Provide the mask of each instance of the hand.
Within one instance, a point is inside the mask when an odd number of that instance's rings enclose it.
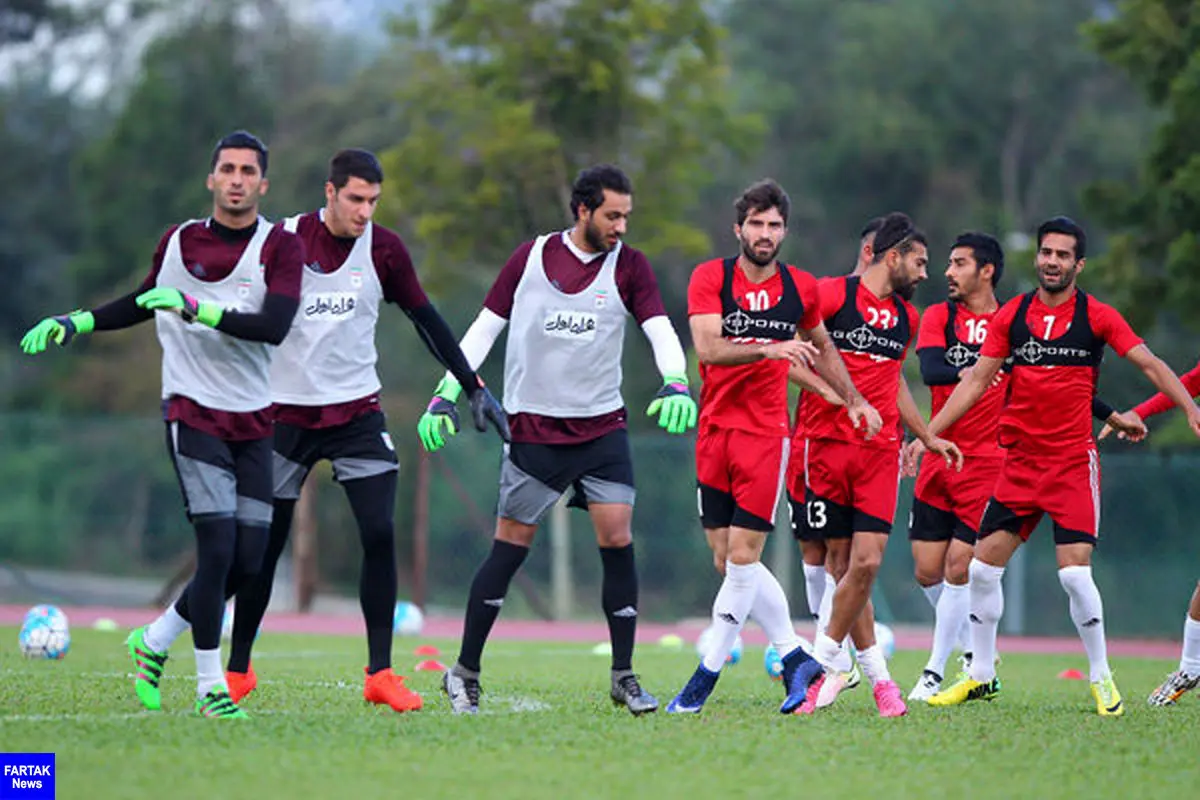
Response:
[[[155,287],[139,295],[135,301],[138,306],[145,309],[170,311],[179,314],[183,321],[189,324],[198,321],[210,327],[216,327],[223,314],[223,309],[214,304],[200,302],[192,296],[170,287]]]
[[[1133,409],[1119,413],[1115,412],[1109,417],[1098,436],[1098,440],[1102,440],[1115,431],[1120,439],[1136,442],[1144,440],[1148,433],[1148,429],[1141,417]]]
[[[76,335],[89,333],[93,330],[94,322],[91,312],[74,311],[70,314],[46,317],[26,332],[21,341],[20,346],[25,354],[34,355],[43,352],[51,341],[60,346],[66,346]]]
[[[904,446],[901,453],[901,472],[903,477],[914,477],[918,474],[921,458],[926,449],[924,443],[918,439],[914,439]]]
[[[511,435],[506,414],[500,404],[480,380],[479,388],[468,398],[474,423],[478,432],[486,432],[489,423],[494,427],[504,442],[511,442]]]
[[[951,466],[957,471],[961,471],[964,458],[960,449],[953,442],[937,437],[933,437],[925,443],[925,447],[930,453],[934,453],[941,456],[945,459],[947,466]]]
[[[418,421],[417,429],[419,438],[424,449],[430,453],[435,452],[443,447],[449,438],[457,434],[459,427],[459,417],[454,403],[440,396],[435,396],[429,403],[425,412]]]
[[[819,349],[811,342],[795,339],[775,342],[763,346],[761,351],[765,359],[774,360],[785,360],[800,366],[812,367],[819,355]]]
[[[865,426],[865,439],[869,440],[879,432],[882,426],[882,420],[878,411],[860,396],[851,404],[846,409],[853,427],[858,430],[861,426]]]
[[[697,406],[690,394],[686,378],[667,377],[663,387],[656,393],[655,398],[648,407],[646,413],[651,417],[658,415],[658,425],[672,434],[682,434],[696,425],[698,414]]]

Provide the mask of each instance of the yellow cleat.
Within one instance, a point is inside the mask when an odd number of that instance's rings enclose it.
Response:
[[[1091,692],[1096,701],[1098,714],[1102,716],[1121,716],[1124,712],[1122,697],[1111,675],[1091,683]]]
[[[999,695],[1001,685],[998,677],[994,677],[990,682],[977,681],[967,676],[962,678],[951,686],[928,698],[927,704],[940,707],[957,705],[974,700],[991,700]]]

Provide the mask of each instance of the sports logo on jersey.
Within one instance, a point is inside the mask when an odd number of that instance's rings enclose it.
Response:
[[[357,293],[349,292],[315,292],[305,295],[303,303],[303,312],[305,319],[317,321],[338,322],[345,320],[351,316],[357,304]]]
[[[237,285],[237,293],[239,298],[247,298],[250,294],[253,281],[249,278],[239,278]]]
[[[945,354],[945,360],[947,364],[960,369],[971,366],[978,361],[979,354],[964,345],[960,342],[956,342],[953,346],[948,349]]]
[[[363,284],[363,268],[360,266],[352,266],[349,271],[350,273],[350,282],[353,288],[361,288]]]
[[[795,335],[796,323],[783,320],[775,320],[753,317],[739,308],[723,317],[722,321],[723,333],[733,337],[756,336],[762,336],[770,332],[781,332],[791,335]]]
[[[597,318],[594,313],[562,310],[549,312],[545,317],[543,329],[548,336],[576,341],[594,341],[597,325]]]
[[[878,335],[872,328],[864,323],[857,328],[847,333],[831,329],[830,333],[833,338],[842,340],[853,349],[859,351],[866,351],[876,346],[897,353],[902,353],[905,347],[904,343],[885,336]]]
[[[1012,354],[1021,362],[1032,365],[1036,364],[1046,357],[1061,356],[1065,357],[1087,359],[1092,355],[1089,350],[1079,348],[1059,346],[1055,345],[1051,346],[1044,345],[1035,339],[1030,339]]]
[[[607,305],[607,290],[600,289],[595,291],[594,303],[594,307],[598,310],[605,308]]]

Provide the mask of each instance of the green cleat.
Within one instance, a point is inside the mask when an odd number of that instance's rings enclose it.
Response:
[[[145,625],[132,631],[127,638],[126,643],[136,672],[135,689],[138,698],[145,708],[152,710],[161,710],[161,695],[159,685],[168,656],[167,652],[155,652],[144,643]]]
[[[197,716],[213,718],[223,718],[236,719],[246,718],[250,716],[235,704],[225,689],[214,689],[202,698],[196,699],[195,712]]]

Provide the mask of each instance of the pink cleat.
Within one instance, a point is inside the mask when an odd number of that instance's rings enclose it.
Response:
[[[848,685],[852,673],[834,670],[826,672],[826,679],[823,683],[816,697],[815,708],[819,709],[827,707],[833,703],[839,695]]]
[[[825,680],[825,673],[821,673],[809,686],[803,703],[793,713],[798,715],[803,714],[810,715],[814,713],[816,706],[816,699]]]
[[[908,710],[899,687],[892,679],[875,684],[873,692],[880,716],[885,718],[906,716]]]

